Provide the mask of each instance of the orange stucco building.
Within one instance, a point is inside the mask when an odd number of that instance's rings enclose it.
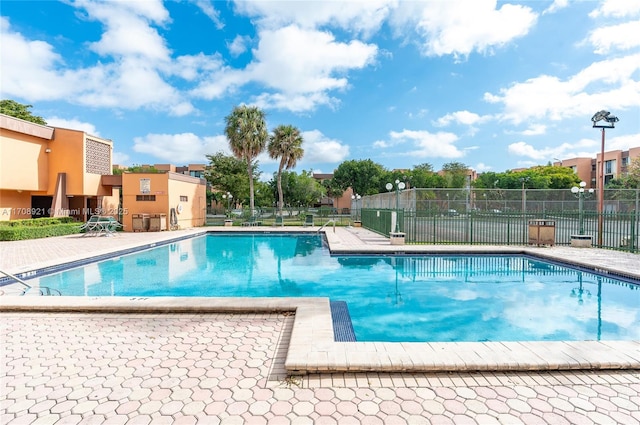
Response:
[[[89,209],[98,208],[100,197],[112,194],[112,188],[102,183],[102,176],[111,174],[113,143],[109,140],[87,134],[82,131],[51,127],[37,124],[0,114],[0,220],[9,220],[53,216],[72,216],[82,219],[86,218]]]
[[[204,226],[206,218],[206,181],[201,178],[177,173],[171,165],[160,173],[125,173],[121,175],[112,175],[113,142],[81,131],[41,125],[0,114],[0,221],[44,217],[71,216],[84,222],[93,214],[113,216],[122,222],[125,231],[132,231],[132,215],[137,214],[163,214],[166,222],[162,229]]]

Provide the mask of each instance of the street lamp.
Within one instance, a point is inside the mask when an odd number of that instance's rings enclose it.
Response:
[[[352,200],[355,204],[356,215],[355,220],[356,222],[359,221],[358,218],[358,202],[361,198],[361,195],[357,194],[353,194],[351,197]]]
[[[400,232],[399,225],[399,195],[401,191],[405,189],[406,186],[405,183],[397,179],[396,181],[395,179],[396,197],[396,222],[395,233],[399,233]],[[393,184],[391,183],[387,183],[385,187],[390,192],[393,188]]]
[[[231,193],[230,192],[226,192],[228,193],[222,195],[222,198],[227,200],[227,217],[231,216],[230,215],[230,203],[233,197]]]
[[[601,157],[599,182],[597,183],[598,189],[598,245],[602,247],[603,227],[604,192],[604,164],[605,130],[607,128],[615,128],[615,122],[619,122],[619,119],[608,112],[609,111],[602,110],[595,114],[591,119],[594,128],[600,128],[602,136],[601,139]],[[604,123],[597,124],[602,121]]]
[[[584,236],[584,200],[586,195],[585,190],[586,183],[584,181],[580,181],[579,186],[573,186],[570,191],[578,198],[579,202],[579,234]],[[589,196],[593,195],[594,189],[589,189],[588,192]]]

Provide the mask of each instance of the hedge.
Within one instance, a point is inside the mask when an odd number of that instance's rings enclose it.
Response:
[[[44,225],[5,225],[7,224],[0,225],[0,241],[12,241],[34,239],[57,236],[62,236],[72,234],[80,233],[80,229],[81,223],[73,222],[71,223],[63,223]],[[19,220],[22,221],[31,221],[29,220]]]
[[[73,217],[52,217],[54,218],[44,217],[46,218],[27,219],[23,219],[7,221],[0,221],[0,229],[2,226],[13,227],[19,227],[23,226],[32,227],[40,227],[58,224],[67,223],[76,223]]]

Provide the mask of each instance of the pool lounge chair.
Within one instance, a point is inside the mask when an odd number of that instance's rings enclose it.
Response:
[[[304,227],[310,226],[314,226],[314,216],[310,214],[308,214],[305,216],[305,220],[303,224]]]
[[[96,215],[92,215],[88,220],[88,221],[83,224],[79,227],[79,230],[85,232],[84,236],[85,236],[96,230],[97,223],[100,218],[100,216]]]
[[[117,230],[121,229],[122,225],[114,218],[110,216],[91,216],[89,220],[84,225],[80,226],[80,230],[84,230],[85,232],[84,236],[90,235],[97,236],[103,234],[106,236],[111,236],[116,234]]]
[[[257,216],[252,216],[248,218],[250,219],[249,220],[242,223],[243,226],[257,226],[261,225],[261,221],[257,221]]]
[[[281,216],[276,216],[275,219],[275,226],[279,226],[283,227],[284,226],[283,217]]]

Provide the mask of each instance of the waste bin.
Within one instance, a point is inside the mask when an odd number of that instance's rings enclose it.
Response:
[[[162,231],[167,229],[166,220],[166,214],[152,214],[149,220],[149,231]]]
[[[528,239],[530,245],[546,245],[553,246],[555,243],[555,220],[534,219],[529,221],[528,232],[529,237]]]
[[[133,230],[134,232],[139,231],[148,231],[149,229],[149,224],[150,218],[149,214],[133,214],[132,217],[132,224]]]

